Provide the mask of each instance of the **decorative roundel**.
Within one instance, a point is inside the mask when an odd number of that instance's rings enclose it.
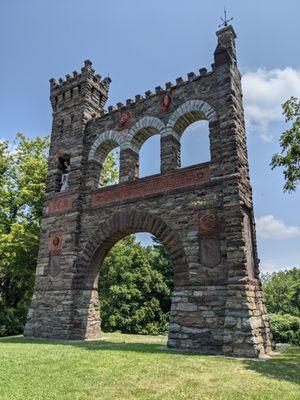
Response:
[[[58,254],[61,251],[62,247],[62,235],[57,233],[53,235],[50,240],[49,247],[50,253],[54,254]]]
[[[207,213],[209,214],[205,214],[200,217],[200,225],[202,230],[207,231],[215,230],[217,227],[217,218],[216,214],[212,213]]]
[[[131,121],[131,115],[130,111],[126,111],[122,112],[122,113],[120,117],[120,122],[119,120],[120,127],[124,127],[129,125]]]
[[[52,241],[52,244],[54,248],[56,248],[60,247],[61,239],[59,236],[55,236]]]
[[[164,112],[168,110],[171,104],[172,100],[171,96],[167,94],[168,95],[163,96],[161,100],[160,101],[160,105],[159,103],[160,109],[160,111]]]

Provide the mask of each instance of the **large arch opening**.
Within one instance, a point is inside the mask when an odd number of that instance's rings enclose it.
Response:
[[[154,335],[167,334],[171,304],[171,297],[173,290],[173,268],[164,246],[152,236],[152,243],[148,240],[147,233],[137,235],[129,235],[118,241],[107,253],[100,268],[98,286],[100,316],[102,333],[118,331],[122,333]]]
[[[117,213],[109,219],[107,219],[99,224],[99,228],[91,236],[88,241],[85,249],[81,254],[81,260],[77,272],[77,286],[87,294],[81,297],[81,301],[78,305],[78,309],[74,311],[74,319],[78,318],[78,312],[82,314],[82,310],[86,309],[86,320],[81,318],[83,324],[80,329],[84,331],[80,334],[85,337],[96,337],[100,332],[99,298],[98,295],[99,282],[101,282],[101,266],[105,265],[105,257],[111,257],[109,253],[116,243],[130,235],[143,232],[147,232],[154,236],[160,243],[159,246],[163,245],[163,252],[168,255],[172,268],[173,281],[171,283],[175,289],[179,282],[182,284],[188,281],[188,270],[185,252],[179,235],[175,232],[159,217],[152,214],[132,210]],[[170,300],[169,298],[170,292],[165,299],[166,305]],[[157,275],[157,264],[152,270]],[[158,324],[162,329],[163,317]],[[150,325],[147,326],[148,332],[151,332]],[[109,290],[108,285],[102,289]],[[116,323],[112,317],[111,324]],[[156,314],[154,321],[158,322]],[[150,249],[148,252],[154,251]],[[164,320],[166,324],[166,316]],[[155,255],[152,254],[155,260]]]

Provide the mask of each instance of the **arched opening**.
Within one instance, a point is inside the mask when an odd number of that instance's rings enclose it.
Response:
[[[190,124],[184,131],[181,137],[180,144],[181,142],[181,167],[185,167],[206,162],[210,161],[211,157],[210,153],[210,149],[209,130],[208,121],[204,120],[200,120]]]
[[[120,183],[119,182],[119,178],[120,158],[120,147],[116,147],[110,151],[107,155],[100,169],[100,172],[98,186],[101,187],[105,187]]]
[[[139,176],[140,178],[160,173],[160,137],[157,133],[146,140],[143,144],[140,150],[139,159]]]
[[[155,335],[160,334],[167,334],[173,287],[173,268],[164,246],[157,239],[151,240],[150,235],[144,234],[126,236],[113,245],[106,255],[100,267],[98,286],[101,327],[102,332],[111,332],[118,331],[122,333]]]
[[[80,253],[80,261],[77,268],[76,284],[84,294],[81,298],[73,312],[73,320],[82,320],[81,325],[78,325],[79,333],[80,337],[98,337],[100,333],[100,321],[99,308],[98,285],[101,278],[101,268],[109,252],[117,242],[129,235],[143,232],[147,232],[156,237],[163,245],[169,257],[172,264],[172,273],[175,291],[177,285],[188,281],[188,270],[186,257],[184,248],[181,242],[180,236],[172,229],[159,217],[147,212],[142,212],[134,209],[115,213],[112,217],[99,220],[96,231],[92,232],[84,250]]]
[[[124,137],[119,132],[110,130],[100,134],[94,142],[90,150],[88,158],[89,161],[88,176],[87,182],[89,187],[93,189],[119,183],[120,167],[120,158],[121,150],[124,146]]]
[[[210,105],[201,100],[188,100],[175,110],[170,117],[163,137],[164,141],[173,140],[173,145],[168,147],[162,152],[163,156],[163,162],[165,170],[192,165],[209,161],[211,160],[210,132],[208,126],[208,121],[213,123],[216,119],[216,113]],[[174,158],[174,148],[177,148],[177,154]],[[180,149],[181,145],[186,148]],[[185,132],[185,137],[182,137]]]
[[[135,153],[135,159],[133,163],[138,171],[135,176],[139,178],[155,174],[160,173],[160,136],[165,128],[164,123],[158,118],[146,116],[140,119],[131,129],[128,134],[126,145]]]

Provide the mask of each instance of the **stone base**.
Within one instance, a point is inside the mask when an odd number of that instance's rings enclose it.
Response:
[[[176,350],[208,354],[255,358],[262,357],[272,352],[272,340],[268,320],[265,313],[260,287],[254,283],[252,285],[208,286],[192,286],[174,290],[171,309],[168,342],[168,348]],[[62,292],[46,292],[35,295],[24,332],[24,336],[54,339],[75,340],[88,340],[99,339],[101,335],[100,317],[97,291],[78,290],[69,292],[69,298]]]

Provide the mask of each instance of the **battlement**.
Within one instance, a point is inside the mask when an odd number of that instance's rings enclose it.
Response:
[[[214,54],[214,62],[212,65],[212,71],[208,72],[206,68],[200,68],[198,73],[191,72],[187,74],[187,79],[180,77],[176,78],[174,83],[166,81],[164,89],[160,86],[155,87],[154,90],[147,90],[143,95],[137,94],[134,99],[128,98],[125,103],[119,102],[115,105],[109,106],[107,111],[103,109],[108,97],[109,88],[111,81],[110,77],[105,77],[102,79],[100,75],[95,73],[90,60],[85,60],[80,72],[74,71],[72,75],[68,74],[63,78],[59,78],[57,82],[54,78],[50,79],[50,100],[54,111],[57,111],[63,107],[70,105],[74,105],[73,99],[81,101],[86,100],[93,104],[99,110],[93,114],[102,116],[113,113],[117,111],[133,108],[138,104],[160,95],[166,95],[176,88],[207,77],[213,73],[216,67],[223,64],[231,61],[236,62],[235,43],[236,34],[232,26],[228,25],[216,32],[218,39],[218,44]]]
[[[174,84],[171,82],[165,82],[165,88],[158,86],[154,88],[154,91],[150,90],[145,91],[144,95],[139,94],[135,95],[135,99],[126,99],[126,103],[119,102],[114,106],[112,105],[108,107],[108,115],[122,109],[133,107],[137,104],[147,100],[155,96],[167,94],[178,87],[203,78],[210,76],[212,73],[212,71],[209,71],[205,68],[199,68],[199,74],[195,74],[194,72],[187,73],[187,79],[184,79],[181,77],[176,78]]]
[[[84,65],[81,69],[81,72],[74,71],[72,75],[68,74],[63,78],[59,78],[58,81],[53,78],[49,79],[50,85],[50,100],[54,111],[56,111],[59,106],[63,104],[67,104],[70,100],[81,98],[98,102],[100,108],[102,108],[107,100],[109,88],[111,81],[110,77],[105,77],[102,79],[100,75],[96,74],[94,69],[92,67],[92,62],[89,60],[85,60]]]
[[[215,56],[215,63],[212,64],[212,71],[208,71],[205,67],[199,69],[199,75],[193,72],[187,73],[187,80],[180,77],[176,78],[174,84],[171,82],[165,82],[165,89],[160,86],[155,87],[154,91],[148,89],[143,95],[139,94],[135,96],[135,99],[127,98],[125,105],[123,102],[119,102],[114,106],[112,105],[108,107],[108,110],[103,112],[103,114],[110,114],[120,110],[133,107],[137,104],[147,100],[157,95],[167,94],[178,87],[206,77],[212,74],[216,66],[224,63],[235,57],[235,46],[234,41],[236,37],[236,34],[231,24],[215,32],[218,38],[218,45],[214,54]]]

